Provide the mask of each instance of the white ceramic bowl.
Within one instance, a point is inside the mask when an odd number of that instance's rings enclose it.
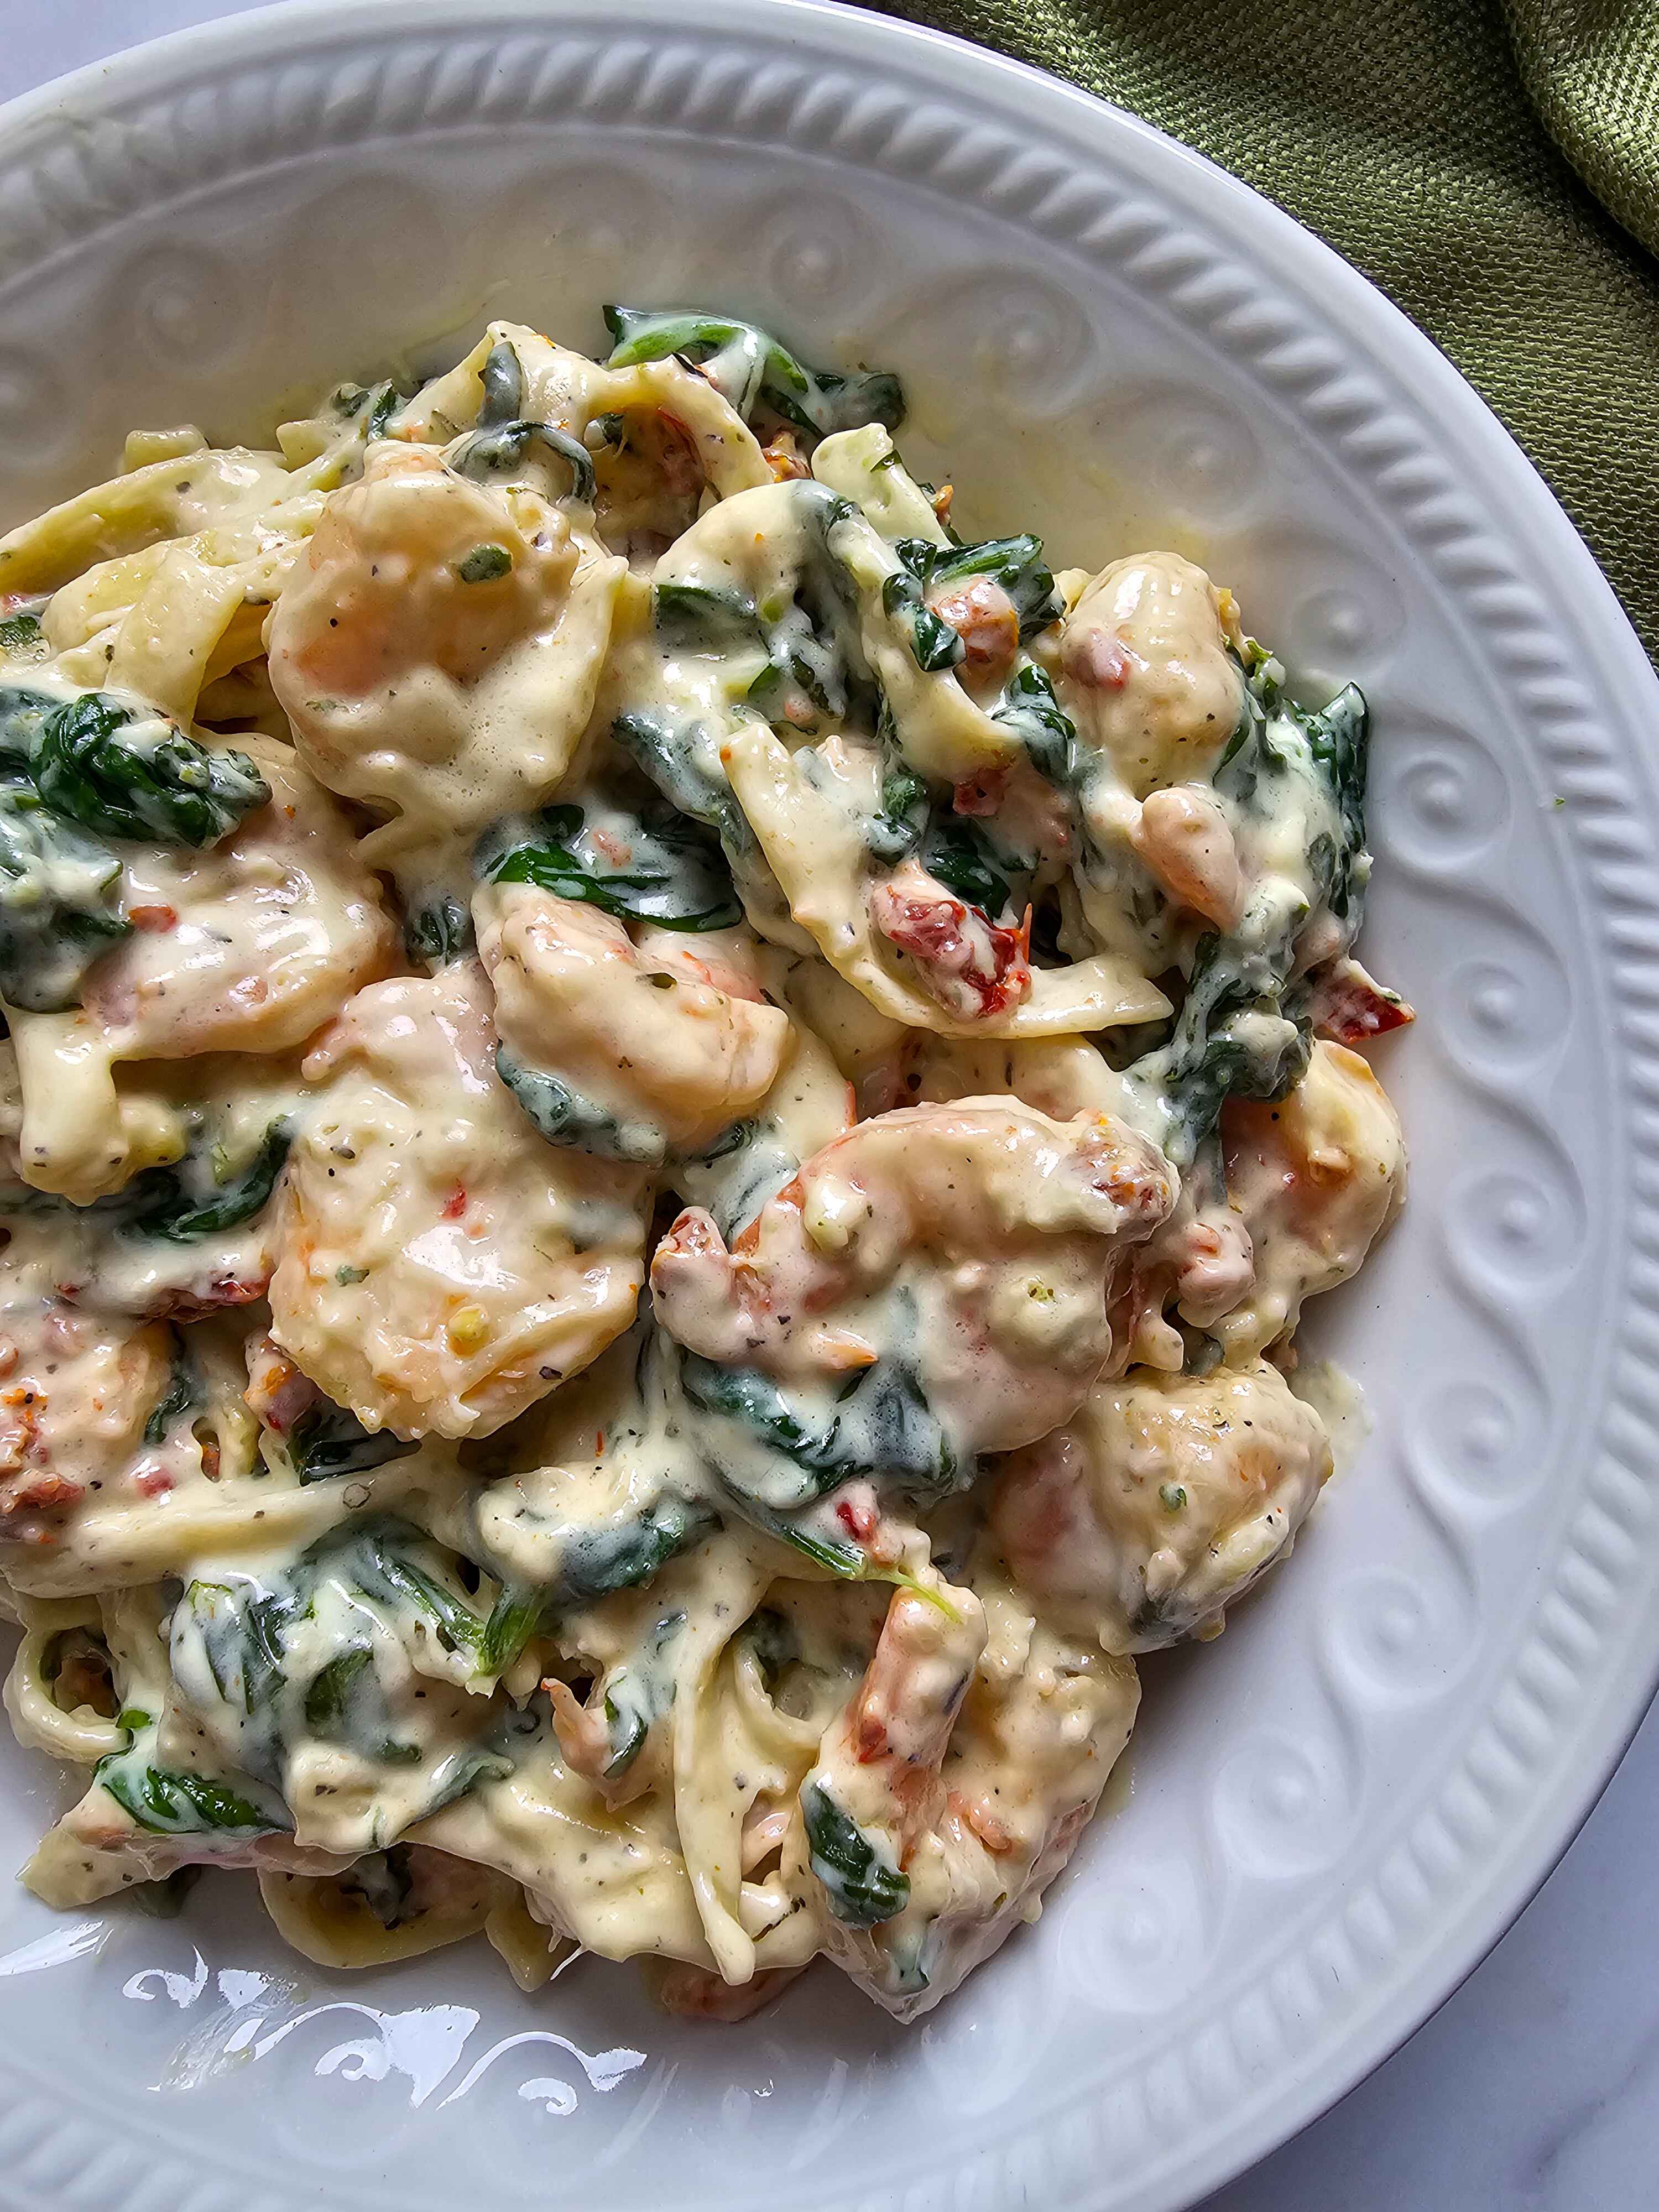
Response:
[[[1421,337],[1337,258],[1243,187],[1138,123],[1029,73],[862,13],[763,0],[575,0],[555,11],[506,0],[331,0],[182,35],[20,104],[0,118],[0,503],[13,520],[100,471],[128,426],[197,418],[217,438],[259,432],[283,403],[410,349],[425,362],[499,312],[597,345],[602,299],[718,303],[779,327],[805,352],[897,366],[915,399],[906,453],[928,474],[948,457],[970,520],[1039,528],[1067,561],[1173,541],[1236,585],[1251,626],[1308,677],[1358,677],[1376,708],[1374,968],[1411,995],[1421,1018],[1387,1055],[1415,1157],[1407,1219],[1356,1286],[1328,1300],[1312,1334],[1363,1378],[1376,1429],[1280,1573],[1214,1647],[1152,1665],[1127,1802],[1095,1827],[1043,1918],[921,2027],[900,2031],[826,1972],[743,2028],[691,2030],[658,2016],[628,1971],[581,1960],[539,1999],[520,2000],[478,1946],[355,1980],[285,1957],[236,1881],[209,1886],[181,1922],[52,1917],[18,1892],[0,1910],[0,2202],[94,2212],[247,2212],[498,2203],[979,2212],[1173,2207],[1223,2180],[1339,2094],[1427,2014],[1497,1936],[1568,1840],[1636,1723],[1659,1663],[1653,1530],[1659,1301],[1659,894],[1653,783],[1658,685],[1581,542],[1496,421]],[[18,1863],[56,1802],[44,1764],[6,1748],[0,1858]]]

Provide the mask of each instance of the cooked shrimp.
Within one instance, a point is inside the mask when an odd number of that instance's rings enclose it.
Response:
[[[396,939],[375,878],[362,862],[343,817],[283,747],[250,746],[273,797],[219,846],[201,851],[135,846],[125,863],[128,911],[152,917],[90,969],[82,1006],[70,1013],[12,1017],[23,1097],[21,1164],[29,1182],[83,1204],[119,1187],[136,1169],[173,1155],[157,1134],[177,1117],[152,1097],[118,1095],[112,1070],[118,1061],[185,1060],[211,1052],[281,1054],[305,1042],[362,986],[391,967]]]
[[[869,900],[875,929],[910,959],[923,986],[953,1018],[967,1023],[1000,1017],[1030,994],[1029,922],[1017,929],[1003,928],[950,892],[913,859],[906,860],[889,879],[873,885]]]
[[[276,1228],[279,1260],[271,1284],[272,1333],[279,1346],[333,1399],[375,1431],[387,1425],[404,1437],[487,1435],[584,1366],[630,1322],[641,1281],[645,1180],[638,1170],[544,1141],[495,1073],[489,987],[479,965],[455,963],[434,978],[385,982],[360,994],[305,1062],[307,1077],[326,1086],[291,1152]]]
[[[696,1153],[765,1096],[777,1075],[789,1036],[788,1017],[749,995],[738,996],[637,950],[623,924],[589,905],[563,899],[528,883],[484,885],[474,898],[480,955],[493,983],[501,1044],[522,1063],[552,1073],[577,1096],[620,1123],[641,1125],[659,1134],[661,1148]]]
[[[840,1966],[896,2017],[909,2020],[939,2001],[1036,1909],[1036,1901],[1069,1856],[1129,1735],[1139,1696],[1133,1664],[1092,1651],[1037,1621],[994,1569],[976,1561],[969,1588],[940,1590],[962,1625],[925,1626],[915,1609],[927,1601],[904,1592],[896,1600],[871,1668],[802,1793],[814,1870],[828,1881],[827,1948]],[[846,1814],[854,1832],[827,1832],[826,1808]],[[845,1876],[868,1851],[868,1873],[863,1885]],[[824,1842],[843,1845],[825,1860]]]
[[[1244,702],[1243,676],[1226,647],[1239,642],[1230,601],[1197,567],[1172,553],[1150,553],[1115,561],[1088,583],[1063,623],[1058,647],[1058,694],[1085,744],[1110,757],[1123,783],[1139,799],[1160,787],[1206,780],[1237,727]]]
[[[948,1417],[963,1452],[1011,1448],[1001,1439],[1038,1436],[1066,1417],[1113,1347],[1105,1292],[1124,1255],[1158,1225],[1174,1200],[1172,1173],[1152,1146],[1102,1116],[1062,1124],[1004,1099],[884,1114],[823,1147],[728,1249],[711,1218],[694,1209],[683,1213],[658,1251],[651,1272],[659,1320],[681,1342],[705,1358],[808,1382],[846,1372],[848,1340],[890,1349],[914,1365],[927,1399]]]
[[[1189,1635],[1217,1632],[1224,1610],[1288,1549],[1332,1468],[1329,1442],[1316,1413],[1292,1395],[1278,1370],[1259,1361],[1247,1367],[1218,1366],[1202,1377],[1140,1369],[1094,1389],[1068,1425],[1009,1459],[1000,1477],[990,1522],[1015,1577],[1059,1624],[1118,1654],[1154,1650]]]
[[[430,447],[386,441],[370,447],[360,479],[330,495],[311,538],[304,575],[285,592],[273,622],[270,659],[274,684],[297,726],[308,732],[319,716],[433,670],[463,685],[472,684],[512,646],[545,623],[550,607],[568,589],[578,559],[566,518],[532,494],[507,495],[457,475]]]
[[[822,1789],[866,1832],[878,1831],[888,1839],[900,1869],[907,1863],[922,1832],[935,1822],[945,1802],[939,1772],[952,1730],[987,1637],[983,1609],[973,1592],[953,1588],[936,1593],[896,1589],[869,1666],[839,1723],[827,1735],[808,1787]]]
[[[1248,1296],[1255,1282],[1253,1249],[1249,1228],[1222,1184],[1218,1152],[1207,1146],[1186,1171],[1176,1206],[1140,1252],[1113,1321],[1124,1355],[1113,1372],[1143,1364],[1177,1372],[1188,1364],[1188,1345],[1169,1309],[1192,1328],[1205,1332]]]
[[[1254,1251],[1254,1275],[1249,1294],[1223,1316],[1202,1321],[1221,1340],[1230,1359],[1249,1357],[1294,1329],[1305,1297],[1334,1287],[1353,1274],[1403,1199],[1406,1155],[1397,1113],[1364,1058],[1341,1046],[1322,1041],[1315,1044],[1305,1076],[1286,1097],[1273,1104],[1232,1098],[1223,1110],[1221,1128],[1229,1199],[1247,1229]]]
[[[330,495],[301,563],[284,583],[267,630],[270,678],[308,766],[329,787],[394,817],[368,843],[376,865],[393,865],[424,841],[456,835],[542,799],[567,769],[590,715],[623,562],[575,537],[561,510],[526,485],[480,485],[455,472],[431,447],[386,441],[370,448],[362,479]]]
[[[690,932],[635,922],[629,932],[643,963],[710,986],[731,998],[761,1005],[768,1002],[769,994],[763,967],[769,951],[744,924],[719,931]]]
[[[76,1311],[52,1295],[32,1295],[27,1278],[13,1273],[0,1315],[0,1544],[45,1547],[59,1545],[76,1509],[89,1492],[163,1495],[172,1486],[161,1455],[143,1455],[144,1424],[167,1388],[172,1358],[171,1335],[159,1324],[137,1326]]]
[[[969,1579],[985,1604],[991,1632],[953,1735],[941,1777],[951,1810],[1000,1862],[1015,1903],[1047,1877],[1042,1863],[1079,1833],[1129,1730],[1139,1697],[1134,1668],[1125,1660],[1112,1661],[1060,1631],[1001,1575],[986,1547],[974,1563]]]
[[[305,1042],[360,986],[391,964],[393,931],[374,875],[362,864],[342,814],[284,750],[255,746],[252,753],[272,790],[272,799],[222,844],[201,854],[145,848],[126,864],[129,907],[177,917],[165,926],[140,928],[94,969],[86,994],[86,1018],[101,1024],[121,1059],[185,1058],[212,1051],[281,1053]]]
[[[568,1684],[558,1678],[547,1678],[541,1685],[551,1707],[552,1726],[565,1765],[598,1787],[601,1786],[606,1765],[611,1758],[612,1747],[602,1700],[596,1704],[580,1703]]]
[[[873,1655],[855,1693],[826,1736],[800,1793],[807,1860],[827,1896],[830,1927],[866,1928],[900,1911],[908,1888],[908,1868],[923,1837],[936,1827],[945,1805],[939,1767],[987,1635],[983,1609],[972,1592],[951,1588],[929,1593],[896,1591]]]
[[[1224,931],[1235,928],[1243,910],[1245,890],[1243,873],[1231,826],[1213,796],[1198,787],[1179,785],[1150,793],[1141,808],[1132,836],[1135,848],[1155,878],[1173,901]]]
[[[1019,617],[1012,600],[1003,586],[983,576],[951,590],[928,594],[929,608],[962,638],[965,654],[958,677],[973,696],[998,697],[1013,668],[1020,644]]]

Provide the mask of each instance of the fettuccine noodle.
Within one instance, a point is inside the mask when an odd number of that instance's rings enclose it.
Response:
[[[1157,551],[1055,578],[1029,535],[964,544],[896,450],[897,380],[807,369],[765,333],[714,316],[614,310],[605,363],[505,322],[422,387],[342,386],[266,452],[212,449],[191,429],[135,434],[125,470],[0,540],[0,1577],[23,1634],[5,1696],[18,1737],[87,1773],[23,1878],[59,1906],[247,1866],[281,1934],[312,1960],[366,1966],[484,1934],[532,1989],[574,1947],[651,1960],[664,2002],[708,2020],[741,2017],[823,1954],[902,2018],[935,2003],[1036,1907],[1080,1836],[1135,1721],[1139,1655],[1221,1627],[1225,1612],[1289,1547],[1332,1468],[1327,1432],[1290,1382],[1302,1301],[1353,1274],[1401,1196],[1399,1123],[1355,1043],[1411,1018],[1351,957],[1364,887],[1364,701],[1351,688],[1313,711],[1200,569]]]

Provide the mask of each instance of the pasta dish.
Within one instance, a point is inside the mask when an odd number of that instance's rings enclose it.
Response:
[[[86,1771],[22,1877],[48,1903],[80,1906],[124,1890],[169,1911],[203,1868],[250,1868],[282,1936],[324,1965],[365,1966],[485,1932],[527,1989],[573,1949],[643,1959],[672,2010],[738,2019],[823,1954],[902,2019],[930,2007],[1039,1908],[1131,1734],[1141,1654],[1220,1632],[1225,1611],[1288,1549],[1333,1467],[1329,1434],[1296,1364],[1303,1302],[1355,1273],[1402,1194],[1400,1124],[1357,1044],[1412,1017],[1352,957],[1366,882],[1364,699],[1301,699],[1230,592],[1172,552],[1055,574],[1032,535],[969,539],[899,456],[896,379],[809,368],[763,330],[711,314],[611,308],[603,362],[505,322],[434,378],[339,386],[267,450],[214,447],[192,428],[132,434],[121,473],[0,538],[0,1587],[23,1632],[4,1694],[19,1739]]]

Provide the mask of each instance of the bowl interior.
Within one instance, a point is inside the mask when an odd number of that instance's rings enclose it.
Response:
[[[680,34],[631,21],[457,33],[429,63],[382,16],[359,45],[299,25],[286,63],[186,68],[173,127],[221,146],[212,175],[195,176],[153,121],[82,119],[28,155],[49,184],[80,129],[127,198],[0,283],[0,521],[15,521],[113,467],[126,428],[194,420],[215,440],[254,439],[337,379],[451,360],[496,314],[597,351],[603,301],[720,306],[771,325],[810,358],[896,367],[912,398],[903,449],[921,475],[953,481],[969,529],[1037,529],[1057,564],[1167,544],[1210,567],[1310,693],[1355,677],[1374,706],[1374,889],[1364,954],[1419,1016],[1376,1058],[1405,1118],[1413,1170],[1407,1215],[1358,1280],[1315,1309],[1306,1357],[1332,1356],[1364,1386],[1371,1430],[1285,1565],[1211,1647],[1152,1661],[1128,1768],[1040,1921],[919,2028],[899,2030],[824,1970],[747,2026],[697,2031],[665,2021],[626,1969],[578,1960],[546,1996],[521,1999],[480,1945],[359,1978],[322,1974],[283,1952],[236,1876],[199,1890],[182,1921],[52,1917],[19,1893],[0,1905],[0,2024],[21,2071],[49,2079],[70,2051],[106,2118],[193,2166],[204,2138],[243,2189],[282,2169],[319,2201],[447,2204],[476,2182],[482,2141],[499,2196],[612,2206],[714,2203],[904,2202],[1165,2203],[1352,2077],[1384,2022],[1466,1957],[1510,1862],[1558,1820],[1506,1820],[1510,1784],[1533,1806],[1576,1756],[1513,1689],[1586,1488],[1588,1407],[1606,1390],[1624,1272],[1632,1133],[1600,920],[1566,756],[1547,756],[1473,591],[1449,580],[1367,437],[1498,483],[1504,470],[1380,357],[1340,273],[1297,251],[1191,160],[1077,102],[1041,128],[1021,80],[937,70],[922,46],[871,31],[867,73],[847,67],[850,33],[805,15],[773,37],[753,7]],[[1279,301],[1362,380],[1322,422],[1253,321]],[[0,1857],[20,1862],[58,1799],[46,1763],[4,1747]],[[591,96],[510,100],[567,37],[589,39]],[[1610,1741],[1633,1689],[1585,1657],[1577,1693]],[[1494,490],[1482,525],[1549,569]],[[869,100],[896,86],[897,112],[877,132]]]

